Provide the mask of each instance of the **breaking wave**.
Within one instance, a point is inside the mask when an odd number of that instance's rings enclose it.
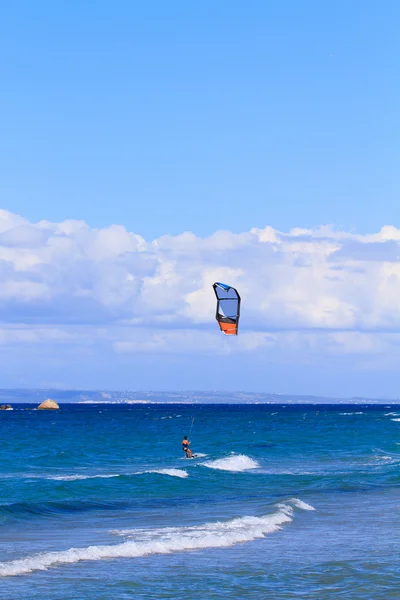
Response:
[[[23,474],[18,476],[11,474],[0,475],[0,479],[13,478],[20,478],[29,480],[32,479],[40,479],[54,481],[62,481],[67,482],[80,481],[94,479],[106,479],[122,477],[131,477],[136,475],[153,474],[151,473],[162,474],[177,477],[184,478],[188,476],[187,470],[182,469],[167,468],[163,469],[159,469],[138,471],[135,472],[103,474],[80,474],[58,475],[53,475],[43,474],[39,475],[33,474]]]
[[[107,479],[121,476],[121,474],[109,474],[87,475],[81,475],[78,474],[74,475],[69,475],[61,476],[63,475],[55,476],[48,476],[44,477],[45,479],[59,481],[73,481],[91,479],[103,478]]]
[[[294,498],[275,506],[275,512],[259,517],[247,516],[223,522],[209,523],[200,526],[167,528],[151,530],[129,530],[113,531],[114,534],[129,537],[128,541],[119,544],[98,546],[91,546],[84,548],[71,548],[67,550],[56,552],[46,552],[7,562],[0,563],[0,577],[14,576],[27,574],[37,570],[45,570],[50,567],[62,564],[71,564],[83,561],[93,561],[120,558],[133,558],[159,554],[167,554],[177,552],[210,548],[224,548],[262,538],[269,534],[280,530],[283,525],[292,521],[295,507],[305,510],[314,510],[310,506],[300,500]]]
[[[261,467],[258,462],[245,455],[239,454],[220,459],[205,462],[200,464],[209,468],[228,471],[235,472],[241,472],[254,469]]]
[[[129,477],[135,475],[141,475],[149,473],[153,473],[167,475],[174,477],[186,478],[189,474],[183,469],[166,468],[164,469],[158,469],[142,471],[139,471],[131,473],[107,474],[89,475],[77,475],[55,476],[49,476],[45,478],[47,479],[65,481],[72,481],[90,479],[103,478],[107,479],[117,477]]]
[[[158,469],[141,472],[135,474],[152,473],[168,475],[174,477],[184,478],[188,477],[188,474],[186,470],[181,469],[177,469],[171,468],[172,469],[165,468],[167,469]]]
[[[309,504],[304,502],[299,499],[295,498],[291,498],[288,502],[295,506],[296,507],[302,510],[309,511],[314,511],[315,509],[314,507]]]

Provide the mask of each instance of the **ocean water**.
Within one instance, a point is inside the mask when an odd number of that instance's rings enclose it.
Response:
[[[400,406],[220,405],[63,405],[58,412],[29,410],[19,404],[14,411],[0,411],[1,459],[0,482],[0,600],[171,599],[315,599],[386,600],[400,598]],[[181,438],[191,430],[191,438],[195,459],[187,460],[181,450]]]

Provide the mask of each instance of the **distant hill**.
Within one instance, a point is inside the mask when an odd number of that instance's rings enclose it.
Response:
[[[97,390],[68,390],[46,389],[5,389],[0,391],[0,403],[40,403],[47,398],[52,398],[58,403],[167,403],[210,404],[217,403],[240,404],[333,404],[395,404],[400,403],[400,399],[389,399],[381,398],[375,399],[362,397],[344,398],[315,396],[309,395],[292,395],[271,393],[208,391],[178,391],[174,392],[148,391],[119,391]]]

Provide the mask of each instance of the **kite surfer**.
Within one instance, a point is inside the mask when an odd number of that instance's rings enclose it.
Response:
[[[189,447],[190,443],[187,436],[184,436],[183,440],[182,441],[182,449],[185,453],[186,454],[186,458],[193,458],[193,454],[190,448]]]

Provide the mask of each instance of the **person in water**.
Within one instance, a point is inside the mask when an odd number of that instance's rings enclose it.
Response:
[[[187,458],[192,458],[193,456],[193,454],[190,448],[189,447],[190,443],[188,440],[187,436],[184,436],[184,438],[182,441],[182,449],[185,453]]]

